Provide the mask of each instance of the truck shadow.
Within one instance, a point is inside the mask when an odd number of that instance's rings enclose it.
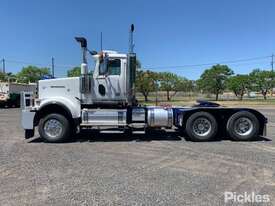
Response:
[[[103,133],[87,131],[80,131],[82,132],[78,134],[69,139],[66,143],[83,142],[117,142],[138,141],[181,141],[182,137],[176,132],[166,133],[168,132],[162,131],[156,131],[152,133],[148,134],[132,134],[130,135],[118,133]],[[44,141],[41,137],[37,137],[28,142],[31,143],[39,143]]]
[[[163,130],[154,131],[149,133],[150,134],[133,134],[129,135],[121,133],[101,133],[94,131],[93,132],[84,130],[80,133],[76,135],[71,138],[66,142],[64,143],[86,142],[120,142],[135,141],[140,142],[161,141],[190,141],[190,139],[176,131],[171,132],[167,132]],[[231,141],[233,141],[233,140],[227,137],[221,137],[207,142]],[[258,138],[250,142],[263,141],[272,141],[272,139],[265,137],[258,137]],[[40,136],[29,141],[29,143],[39,143],[43,142],[43,140]]]

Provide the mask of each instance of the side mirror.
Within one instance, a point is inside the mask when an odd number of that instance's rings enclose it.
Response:
[[[107,55],[106,54],[103,58],[103,60],[100,66],[99,71],[100,75],[107,75],[108,73],[108,63],[109,59]]]
[[[91,56],[98,54],[96,51],[91,51],[89,50],[90,55],[93,55]]]
[[[108,65],[109,59],[107,54],[106,54],[103,61],[104,65],[103,63],[104,67],[104,74],[107,75],[108,75]]]

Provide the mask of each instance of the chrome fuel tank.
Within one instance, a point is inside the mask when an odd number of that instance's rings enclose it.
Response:
[[[124,126],[127,124],[126,121],[126,109],[83,109],[82,112],[82,121],[81,125],[84,126]]]
[[[173,110],[172,108],[154,107],[147,107],[147,123],[149,127],[167,127],[169,128],[173,126]]]

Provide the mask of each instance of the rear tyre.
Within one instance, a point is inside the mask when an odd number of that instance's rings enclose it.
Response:
[[[227,132],[232,139],[239,141],[247,141],[252,140],[258,136],[259,130],[259,122],[256,116],[250,112],[246,111],[241,111],[232,115],[229,119],[227,123]]]
[[[70,125],[68,119],[64,116],[60,114],[53,113],[46,116],[40,120],[38,130],[40,135],[44,140],[44,141],[53,143],[62,142],[63,142],[69,138],[71,133]]]
[[[197,112],[193,114],[187,119],[186,126],[186,132],[189,137],[192,141],[209,141],[213,139],[216,135],[218,130],[217,122],[213,115],[207,112]]]

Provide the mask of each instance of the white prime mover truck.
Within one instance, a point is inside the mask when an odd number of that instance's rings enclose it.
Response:
[[[124,54],[113,51],[92,52],[88,50],[86,38],[80,37],[76,37],[82,48],[83,63],[81,65],[81,76],[77,77],[42,80],[38,81],[38,98],[34,99],[32,93],[24,93],[22,96],[22,125],[25,131],[25,138],[29,138],[34,136],[34,130],[37,125],[40,136],[48,142],[62,142],[66,140],[83,129],[96,129],[102,131],[108,128],[118,129],[129,133],[133,133],[142,131],[146,132],[158,128],[174,128],[194,141],[208,141],[218,136],[228,136],[235,140],[246,141],[251,140],[256,137],[265,135],[265,131],[267,120],[261,113],[253,109],[245,108],[228,108],[222,107],[214,103],[203,101],[192,107],[174,107],[144,106],[139,105],[136,100],[134,88],[136,69],[136,55],[133,51],[132,37],[134,28],[132,24],[130,31],[130,48],[128,54]],[[95,61],[95,67],[92,75],[88,70],[87,59],[88,51]]]

